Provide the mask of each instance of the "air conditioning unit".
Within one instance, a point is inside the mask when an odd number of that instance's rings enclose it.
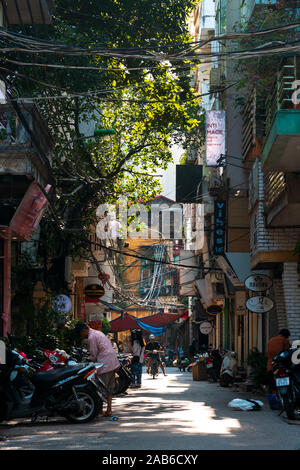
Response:
[[[217,68],[212,68],[210,72],[210,93],[214,92],[218,92],[222,90],[224,87],[225,78],[224,71],[222,67],[215,67]]]
[[[224,189],[224,182],[220,177],[213,175],[212,174],[209,180],[208,187],[210,193],[217,191],[217,192],[223,189]]]

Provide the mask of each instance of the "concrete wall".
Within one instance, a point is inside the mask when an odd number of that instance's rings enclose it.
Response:
[[[287,326],[291,333],[291,340],[300,340],[300,287],[299,276],[297,272],[297,263],[290,263],[284,263],[283,280],[283,284],[285,296],[285,306],[287,314]]]

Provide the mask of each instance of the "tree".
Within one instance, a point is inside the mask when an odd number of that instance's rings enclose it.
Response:
[[[3,76],[11,91],[16,87],[21,97],[34,97],[47,121],[55,142],[53,169],[57,183],[52,199],[56,220],[49,214],[43,219],[42,229],[48,236],[40,239],[40,253],[44,259],[45,270],[51,259],[52,267],[45,277],[50,289],[62,288],[64,280],[56,275],[63,272],[65,255],[89,256],[88,238],[98,205],[105,202],[115,203],[122,195],[134,202],[140,199],[148,200],[159,192],[159,181],[153,176],[160,168],[165,169],[171,160],[170,143],[174,141],[186,145],[198,145],[202,122],[200,102],[190,87],[189,78],[192,63],[188,61],[153,61],[148,51],[155,53],[177,53],[189,39],[186,18],[196,2],[189,0],[147,1],[127,0],[56,0],[57,7],[52,25],[40,27],[34,26],[17,26],[11,31],[18,34],[7,40],[13,46],[20,38],[27,47],[25,53],[20,50],[7,53]],[[86,139],[82,126],[103,128],[114,128],[115,134],[108,139]],[[97,55],[87,53],[96,49],[101,52]]]

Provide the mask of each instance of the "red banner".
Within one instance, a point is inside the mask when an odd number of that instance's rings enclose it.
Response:
[[[44,195],[37,182],[32,182],[21,202],[10,224],[11,229],[25,241],[30,241],[35,231],[39,224],[48,203],[45,195]],[[47,185],[44,191],[48,193],[52,185]]]

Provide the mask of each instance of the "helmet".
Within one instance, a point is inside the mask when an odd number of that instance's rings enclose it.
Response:
[[[149,339],[154,339],[156,337],[152,334],[150,334]]]

